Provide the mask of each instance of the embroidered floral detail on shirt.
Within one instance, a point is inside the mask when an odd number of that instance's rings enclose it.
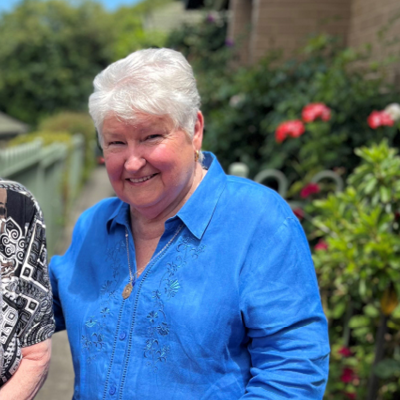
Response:
[[[144,356],[147,360],[147,365],[151,367],[156,372],[158,363],[166,362],[170,351],[170,346],[167,345],[168,341],[168,336],[172,329],[165,312],[165,304],[177,296],[182,286],[179,280],[179,272],[181,268],[185,267],[190,259],[197,260],[200,254],[204,252],[205,246],[199,244],[199,241],[191,235],[184,235],[177,244],[176,250],[178,254],[173,261],[166,264],[166,270],[159,283],[159,287],[152,292],[153,308],[148,314],[147,318],[149,325],[147,331],[147,337],[144,348]]]
[[[157,350],[157,356],[158,354],[157,360],[161,362],[166,361],[167,359],[167,354],[169,353],[170,349],[170,347],[168,346],[164,346],[159,350]]]
[[[161,325],[157,326],[156,329],[159,335],[165,336],[169,334],[169,325],[164,322],[162,322]]]
[[[110,309],[108,307],[104,307],[100,312],[102,317],[103,318],[107,317],[110,313]]]
[[[82,347],[86,353],[86,362],[90,365],[96,358],[98,353],[104,351],[107,347],[108,344],[104,341],[104,335],[107,325],[107,318],[112,317],[112,313],[110,309],[110,303],[117,294],[119,272],[123,266],[120,265],[120,252],[126,252],[126,246],[124,241],[121,241],[118,245],[111,249],[111,247],[107,253],[106,261],[112,268],[113,274],[111,279],[106,280],[101,287],[100,294],[100,306],[98,312],[90,316],[85,323],[84,335],[82,335],[81,340]]]
[[[168,279],[167,282],[167,284],[164,289],[168,299],[175,296],[179,289],[180,289],[180,285],[177,279],[173,280]]]
[[[92,335],[93,339],[92,342],[96,348],[101,349],[103,348],[104,344],[103,340],[103,336],[101,334],[93,333]]]
[[[157,312],[152,311],[152,313],[151,311],[147,317],[152,324],[157,317],[158,319],[158,315]]]
[[[96,325],[97,323],[98,322],[94,319],[93,315],[92,317],[90,317],[88,321],[86,321],[85,325],[90,328]]]
[[[177,251],[181,253],[182,253],[182,257],[177,257],[180,259],[184,258],[183,259],[186,264],[187,257],[190,255],[193,259],[197,259],[199,255],[203,252],[204,252],[205,247],[204,245],[194,246],[193,247],[193,243],[196,239],[195,238],[188,235],[185,235],[182,239],[180,243],[178,244]]]
[[[87,350],[89,349],[92,344],[92,343],[86,336],[82,335],[82,347]]]

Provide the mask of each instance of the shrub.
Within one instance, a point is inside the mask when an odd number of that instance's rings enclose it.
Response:
[[[0,108],[6,113],[31,125],[36,125],[40,118],[64,109],[81,110],[86,109],[87,99],[92,90],[92,83],[94,76],[109,64],[113,56],[116,37],[113,17],[99,4],[93,1],[70,2],[61,0],[32,1],[28,0],[16,3],[12,10],[0,14]]]
[[[231,62],[235,59],[236,49],[234,43],[226,39],[227,33],[228,21],[226,16],[222,14],[214,14],[205,12],[203,20],[199,24],[191,25],[185,25],[184,27],[174,31],[169,35],[166,41],[166,46],[174,49],[183,53],[193,67],[202,101],[202,111],[207,117],[213,108],[219,108],[223,107],[225,100],[225,96],[221,95],[220,91],[226,90],[226,86],[234,76],[230,73],[234,70]]]
[[[69,149],[72,144],[72,136],[69,132],[63,131],[58,132],[54,133],[55,132],[41,131],[37,131],[24,135],[20,135],[9,141],[8,147],[12,147],[31,142],[37,139],[41,139],[45,147],[53,143],[60,142],[65,144]]]
[[[326,200],[314,201],[314,206],[316,234],[326,243],[326,247],[314,249],[313,256],[326,314],[329,320],[331,341],[333,345],[331,374],[326,397],[332,399],[347,398],[346,393],[358,394],[357,398],[380,399],[391,399],[399,397],[400,360],[398,346],[400,323],[400,309],[397,296],[400,289],[400,234],[399,222],[400,200],[400,158],[395,149],[389,147],[386,140],[377,145],[358,149],[354,152],[363,162],[348,178],[348,186],[343,193],[330,194]]]
[[[95,164],[95,148],[96,134],[94,126],[90,116],[86,113],[65,111],[46,118],[41,121],[39,125],[39,130],[56,134],[60,132],[68,132],[71,134],[81,133],[84,137],[85,155],[84,169],[82,179],[84,182],[89,176],[90,172],[93,168]]]
[[[291,182],[303,177],[304,171],[340,168],[348,175],[358,164],[359,160],[353,153],[353,148],[370,144],[379,139],[380,132],[369,127],[367,117],[373,109],[381,109],[398,98],[398,90],[385,84],[382,72],[365,67],[357,67],[358,61],[368,59],[368,54],[340,47],[334,38],[324,35],[314,39],[292,60],[283,63],[277,53],[271,53],[254,66],[235,70],[229,62],[229,57],[234,57],[234,50],[227,54],[221,39],[216,51],[202,39],[200,27],[195,39],[186,40],[186,56],[196,60],[200,52],[204,53],[203,63],[193,62],[202,98],[206,124],[204,147],[216,153],[225,169],[233,162],[242,161],[249,165],[251,177],[264,168],[275,168],[284,172]],[[325,103],[333,112],[328,126],[318,122],[309,127],[310,134],[295,140],[278,143],[275,139],[275,131],[279,124],[289,119],[294,120],[300,118],[302,109],[309,103]],[[395,137],[397,130],[393,128],[385,133],[398,145],[399,138]],[[191,42],[201,44],[206,50],[195,49]],[[307,157],[300,155],[307,142]],[[222,53],[226,55],[223,63],[218,61]]]

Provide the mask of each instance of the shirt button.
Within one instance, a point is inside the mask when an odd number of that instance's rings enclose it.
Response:
[[[111,386],[109,390],[109,394],[112,395],[114,395],[116,392],[116,388],[115,386]]]
[[[119,338],[122,342],[126,337],[126,332],[122,332],[121,334],[120,332]]]

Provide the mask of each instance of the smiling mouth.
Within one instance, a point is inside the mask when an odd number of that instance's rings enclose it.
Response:
[[[158,174],[153,174],[151,175],[140,178],[134,179],[135,178],[127,179],[131,182],[134,183],[141,183],[149,180]]]

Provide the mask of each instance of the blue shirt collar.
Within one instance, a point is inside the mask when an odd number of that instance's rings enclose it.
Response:
[[[203,152],[204,156],[203,165],[208,171],[206,175],[201,182],[193,194],[175,216],[169,219],[169,221],[178,217],[186,226],[197,239],[201,239],[211,219],[219,199],[225,187],[227,178],[221,166],[212,152]],[[107,227],[109,232],[117,224],[121,224],[125,226],[129,226],[129,204],[121,202],[111,215],[107,221]]]

